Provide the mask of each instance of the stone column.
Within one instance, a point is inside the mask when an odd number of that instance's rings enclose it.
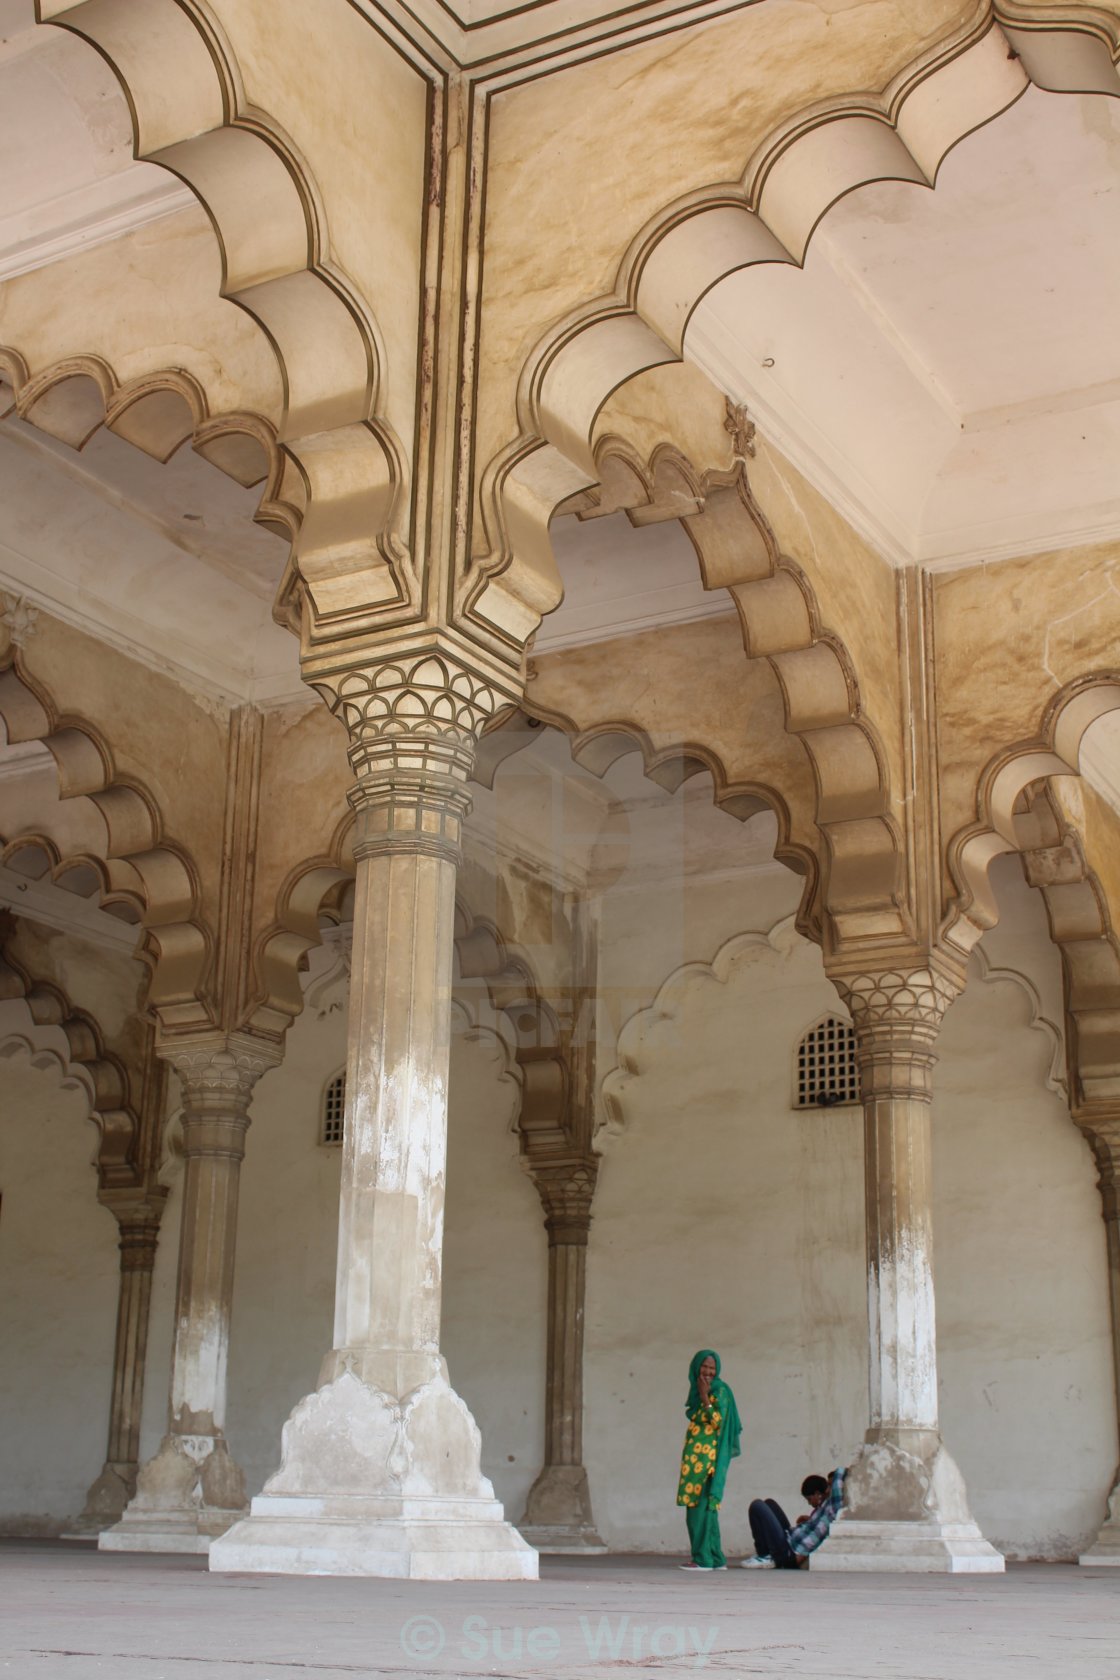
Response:
[[[935,1036],[958,987],[935,969],[833,975],[850,1008],[856,1033],[865,1121],[865,1176],[870,1354],[870,1428],[849,1472],[845,1510],[826,1546],[813,1556],[813,1569],[833,1570],[1002,1572],[1005,1560],[984,1539],[969,1513],[963,1478],[942,1442],[939,1425],[931,1217],[931,1099]]]
[[[1075,1118],[1091,1145],[1097,1166],[1106,1233],[1115,1384],[1120,1422],[1120,1104],[1091,1103],[1075,1111]],[[1105,1520],[1095,1542],[1079,1560],[1083,1565],[1120,1567],[1120,1473],[1118,1469],[1108,1500]]]
[[[211,1034],[160,1046],[160,1053],[177,1071],[182,1085],[185,1172],[176,1297],[168,1431],[156,1455],[138,1472],[137,1489],[120,1522],[100,1535],[99,1545],[104,1550],[204,1553],[247,1506],[243,1475],[228,1449],[224,1429],[240,1165],[244,1154],[250,1097],[258,1077],[279,1060],[279,1047],[245,1033]]]
[[[102,1471],[89,1489],[82,1513],[69,1532],[76,1537],[94,1537],[119,1519],[136,1490],[140,1430],[152,1280],[160,1224],[166,1192],[156,1188],[139,1199],[126,1199],[106,1191],[100,1197],[117,1219],[119,1228],[120,1274],[107,1454]]]
[[[213,1570],[454,1578],[536,1578],[537,1555],[510,1526],[481,1471],[479,1432],[466,1405],[451,1387],[439,1346],[455,881],[476,738],[499,698],[484,679],[446,652],[428,650],[316,684],[348,726],[354,785],[356,888],[351,974],[346,1118],[340,1208],[334,1347],[323,1362],[318,1390],[299,1404],[284,1427],[281,1464],[246,1518],[210,1550]]]
[[[544,1466],[530,1490],[519,1527],[524,1538],[540,1551],[559,1553],[600,1553],[607,1550],[595,1528],[586,1471],[582,1458],[584,1316],[587,1248],[597,1164],[593,1157],[566,1164],[528,1165],[542,1201],[548,1238],[548,1304]]]

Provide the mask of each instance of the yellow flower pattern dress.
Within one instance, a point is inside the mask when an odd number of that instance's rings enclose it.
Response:
[[[740,1453],[741,1423],[733,1391],[720,1377],[720,1359],[712,1349],[702,1349],[694,1356],[689,1369],[689,1390],[685,1409],[688,1422],[678,1484],[677,1504],[685,1508],[692,1564],[683,1566],[706,1570],[726,1568],[719,1530],[719,1511],[730,1461]],[[701,1396],[699,1374],[706,1361],[714,1368],[714,1374],[706,1400]]]
[[[699,1504],[706,1483],[713,1474],[723,1416],[713,1395],[706,1406],[701,1404],[691,1415],[686,1434],[676,1503],[681,1506],[694,1507]],[[720,1500],[710,1500],[711,1509],[719,1510]]]

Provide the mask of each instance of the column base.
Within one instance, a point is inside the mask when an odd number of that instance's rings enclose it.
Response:
[[[898,1430],[891,1439],[879,1430],[866,1441],[849,1470],[845,1487],[845,1506],[824,1545],[811,1558],[810,1569],[829,1572],[1004,1573],[1006,1560],[983,1536],[969,1513],[965,1486],[960,1471],[935,1430]]]
[[[823,1546],[810,1557],[810,1569],[814,1572],[961,1573],[1004,1573],[1006,1560],[984,1538],[975,1523],[934,1523],[871,1521],[840,1516]]]
[[[367,1499],[337,1495],[324,1498],[286,1498],[264,1495],[253,1498],[250,1513],[209,1548],[209,1569],[214,1572],[380,1577],[427,1580],[535,1580],[538,1576],[538,1555],[504,1519],[502,1506],[497,1500]]]
[[[435,1580],[533,1580],[538,1576],[538,1555],[508,1522],[480,1468],[480,1436],[466,1405],[448,1384],[440,1362],[431,1362],[432,1375],[400,1397],[374,1387],[348,1369],[301,1402],[284,1427],[281,1465],[243,1518],[210,1547],[209,1567],[216,1572],[390,1577]]]
[[[156,1455],[141,1468],[137,1480],[137,1491],[117,1523],[101,1531],[98,1542],[100,1550],[124,1552],[207,1554],[212,1542],[243,1515],[247,1505],[242,1471],[231,1457],[224,1438],[211,1436],[166,1435]]]
[[[582,1465],[545,1465],[527,1496],[525,1513],[517,1528],[523,1537],[538,1553],[600,1555],[608,1550],[594,1526],[586,1470]]]
[[[1090,1567],[1120,1567],[1120,1479],[1110,1493],[1106,1519],[1095,1542],[1086,1553],[1080,1556],[1079,1564]]]
[[[116,1463],[107,1460],[101,1473],[89,1489],[82,1512],[59,1537],[66,1540],[96,1541],[101,1532],[120,1521],[134,1491],[136,1482],[136,1463]]]

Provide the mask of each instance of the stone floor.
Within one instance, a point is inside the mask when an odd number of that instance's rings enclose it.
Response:
[[[539,1584],[490,1585],[208,1575],[203,1560],[105,1555],[83,1546],[0,1542],[0,1676],[20,1680],[344,1680],[457,1675],[586,1680],[594,1676],[677,1675],[796,1676],[798,1680],[1053,1680],[1116,1680],[1120,1672],[1120,1572],[1063,1566],[1013,1567],[1005,1577],[884,1577],[740,1572],[689,1578],[663,1558],[544,1559]]]

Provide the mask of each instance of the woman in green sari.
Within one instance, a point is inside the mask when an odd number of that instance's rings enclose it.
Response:
[[[685,1569],[710,1571],[727,1568],[721,1545],[718,1514],[730,1461],[740,1453],[741,1424],[734,1396],[728,1385],[719,1379],[720,1361],[716,1352],[706,1349],[695,1353],[689,1368],[689,1392],[686,1407],[689,1421],[682,1458],[677,1504],[685,1507],[692,1562],[679,1566]]]

